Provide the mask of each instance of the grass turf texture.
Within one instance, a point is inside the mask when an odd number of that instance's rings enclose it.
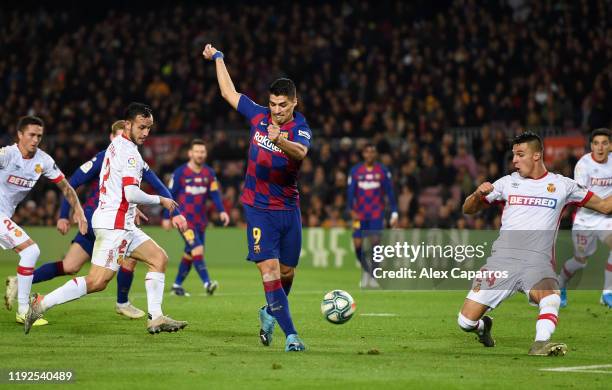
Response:
[[[561,359],[526,356],[534,335],[537,310],[527,304],[524,295],[518,294],[492,313],[497,347],[486,349],[475,340],[475,335],[462,332],[456,324],[456,315],[467,292],[402,292],[362,291],[357,288],[360,272],[356,269],[298,269],[290,300],[294,321],[307,346],[306,353],[285,353],[283,333],[277,325],[273,346],[263,348],[258,339],[258,309],[264,302],[263,288],[253,264],[225,265],[213,260],[209,266],[212,276],[220,281],[220,291],[212,297],[207,297],[195,271],[191,272],[184,286],[192,297],[164,296],[164,312],[174,318],[189,321],[189,326],[179,333],[150,335],[145,331],[145,321],[125,319],[114,313],[116,282],[111,282],[107,290],[52,309],[47,315],[50,325],[35,328],[26,336],[21,325],[15,323],[14,312],[0,310],[0,369],[72,369],[79,388],[191,388],[205,386],[209,388],[371,388],[378,385],[387,388],[471,388],[489,386],[496,388],[558,387],[563,388],[609,388],[610,375],[598,373],[542,372],[541,368],[612,364],[610,328],[612,313],[598,303],[599,291],[569,291],[570,306],[562,310],[558,329],[552,339],[568,343],[569,354]],[[328,324],[322,317],[319,306],[324,293],[333,289],[344,289],[353,295],[357,304],[357,314],[345,325]],[[130,300],[146,312],[146,299],[143,280],[146,268],[138,265]],[[62,277],[55,280],[34,285],[33,291],[47,293],[69,279]],[[16,260],[0,260],[0,276],[14,273]],[[165,286],[168,291],[176,272],[176,260],[171,260]],[[397,316],[363,316],[368,313],[392,313]]]

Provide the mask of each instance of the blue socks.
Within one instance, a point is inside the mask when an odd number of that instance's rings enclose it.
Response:
[[[133,272],[121,266],[117,276],[117,303],[121,304],[128,302],[128,297],[129,291],[131,287],[134,276]]]
[[[187,257],[183,257],[180,262],[178,271],[174,284],[180,286],[181,286],[183,282],[188,275],[190,271],[192,264],[191,259],[190,261]]]
[[[65,274],[62,261],[56,262],[51,262],[44,264],[38,268],[34,271],[32,283],[37,283],[53,279],[57,276],[61,276]]]
[[[208,273],[207,268],[202,255],[196,255],[198,256],[193,256],[193,265],[196,270],[198,273],[203,283],[207,283],[210,282],[209,274]]]
[[[297,333],[290,314],[288,301],[280,279],[276,279],[276,280],[263,283],[264,287],[267,304],[267,312],[273,316],[274,316],[286,336]]]

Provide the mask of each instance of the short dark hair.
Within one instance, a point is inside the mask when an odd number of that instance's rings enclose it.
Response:
[[[596,136],[607,136],[609,141],[611,137],[612,139],[612,133],[610,129],[604,128],[599,128],[597,129],[596,129],[591,132],[589,141],[592,142]]]
[[[296,89],[295,85],[291,79],[285,78],[279,78],[272,83],[269,88],[269,92],[271,95],[282,96],[286,96],[292,100],[296,97]]]
[[[526,131],[521,134],[515,137],[512,142],[512,146],[524,143],[528,143],[532,146],[535,151],[539,152],[543,152],[543,142],[540,136],[535,133],[531,131]]]
[[[139,115],[145,118],[152,117],[152,109],[148,106],[142,103],[132,102],[128,106],[124,113],[124,119],[129,120],[133,120]]]
[[[44,123],[42,119],[36,116],[32,115],[27,115],[29,116],[24,116],[19,119],[17,125],[17,130],[22,133],[24,129],[29,125],[35,125],[40,126],[44,128]]]
[[[206,146],[206,145],[203,139],[197,138],[195,139],[193,139],[190,143],[190,149],[197,145],[201,145]]]
[[[370,142],[369,142],[365,144],[362,149],[362,152],[369,148],[375,148],[373,149],[377,150],[376,145]]]

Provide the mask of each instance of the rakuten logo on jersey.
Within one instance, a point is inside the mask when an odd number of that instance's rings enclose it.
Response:
[[[380,182],[378,181],[359,181],[358,183],[358,187],[361,189],[366,190],[370,190],[380,188]]]
[[[556,208],[557,200],[552,198],[538,197],[518,195],[510,195],[508,202],[509,205],[518,205],[529,206],[544,207],[553,209]]]
[[[612,185],[612,178],[593,178],[595,177],[591,178],[591,186],[608,186]]]
[[[36,180],[30,180],[16,176],[11,175],[7,178],[7,182],[21,187],[28,188],[32,188],[36,185]]]
[[[196,195],[205,194],[207,191],[207,187],[201,186],[186,186],[185,188],[185,192],[192,195]]]
[[[256,131],[254,138],[258,145],[263,148],[270,151],[282,153],[282,152],[277,146],[273,144],[271,140],[264,135]]]

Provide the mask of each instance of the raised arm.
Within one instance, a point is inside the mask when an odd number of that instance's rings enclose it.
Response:
[[[237,109],[241,94],[237,92],[225,65],[223,53],[219,51],[210,44],[207,44],[203,52],[204,59],[215,61],[217,79],[221,92],[222,97],[235,109]]]
[[[489,205],[482,199],[487,195],[493,191],[494,189],[493,185],[489,182],[483,182],[476,190],[476,191],[466,198],[463,205],[463,214],[474,214],[487,207]]]

